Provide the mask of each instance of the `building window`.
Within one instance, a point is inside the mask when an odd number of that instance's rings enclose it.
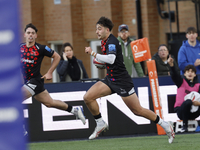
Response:
[[[62,43],[64,42],[60,41],[51,41],[47,42],[50,44],[51,49],[55,51],[60,55],[61,50],[62,46]],[[56,69],[55,69],[52,76],[53,76],[52,79],[52,81],[53,83],[60,82],[59,76]]]
[[[106,75],[106,69],[97,69],[96,67],[93,63],[93,61],[94,57],[90,57],[91,61],[91,76],[92,78],[96,78],[103,79]],[[101,53],[99,54],[103,53],[101,51],[101,41],[99,40],[97,41],[92,41],[90,42],[90,46],[94,52]]]

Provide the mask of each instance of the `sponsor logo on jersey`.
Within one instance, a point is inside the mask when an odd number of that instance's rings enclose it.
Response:
[[[45,49],[50,52],[51,52],[51,49],[47,46],[46,45]]]
[[[22,58],[21,61],[22,62],[30,63],[34,63],[34,60],[31,60]]]
[[[113,44],[109,44],[108,47],[109,51],[116,51],[116,46]]]

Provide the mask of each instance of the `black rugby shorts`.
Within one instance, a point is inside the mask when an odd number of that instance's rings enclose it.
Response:
[[[45,90],[44,85],[44,79],[38,78],[33,78],[28,81],[23,85],[25,89],[26,88],[32,95],[33,96],[34,96],[44,91]]]
[[[116,93],[122,97],[126,97],[131,95],[135,93],[134,85],[131,78],[129,80],[129,78],[125,80],[125,79],[115,81],[111,81],[108,77],[103,78],[105,79],[99,80],[104,83],[111,89],[113,95],[113,93]]]

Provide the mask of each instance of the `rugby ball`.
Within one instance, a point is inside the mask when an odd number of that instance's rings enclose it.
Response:
[[[97,68],[104,69],[106,68],[106,63],[103,62],[95,58],[93,59],[93,63]]]

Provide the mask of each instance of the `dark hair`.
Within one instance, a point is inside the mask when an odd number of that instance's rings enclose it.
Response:
[[[38,30],[32,23],[28,23],[30,24],[27,24],[24,30],[26,33],[27,28],[31,28],[35,30],[36,34]]]
[[[96,24],[99,24],[103,26],[104,27],[110,28],[108,29],[111,31],[114,25],[111,20],[105,17],[101,17]]]
[[[192,27],[188,27],[186,31],[186,35],[188,33],[197,33],[197,32],[196,28]]]
[[[196,75],[196,70],[195,66],[191,65],[187,65],[184,70],[184,74],[187,70],[188,72],[191,68],[193,72],[195,72]]]
[[[159,48],[162,46],[165,46],[169,52],[168,46],[167,48],[167,45],[163,44],[161,44],[158,46],[158,50],[159,52]]]
[[[62,46],[60,53],[61,59],[63,59],[63,53],[65,49],[65,47],[69,46],[69,48],[70,46],[73,51],[73,47],[70,43],[66,42],[68,43],[64,43]]]

